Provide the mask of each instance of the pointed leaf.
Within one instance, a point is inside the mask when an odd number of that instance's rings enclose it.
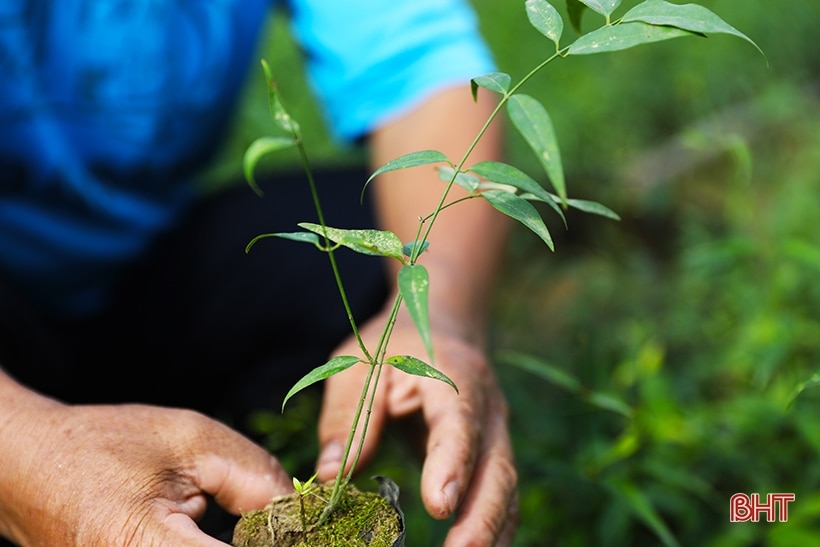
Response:
[[[571,393],[579,393],[583,387],[580,381],[571,374],[556,366],[529,355],[511,351],[504,351],[499,354],[498,359],[501,361],[531,373]]]
[[[627,418],[632,418],[633,414],[632,408],[627,404],[621,400],[609,394],[598,392],[591,392],[585,397],[586,402],[601,409],[613,412],[621,415]]]
[[[508,74],[500,72],[496,72],[476,77],[471,80],[471,89],[474,100],[477,100],[477,88],[482,87],[505,96],[508,92],[511,82],[511,78]]]
[[[374,178],[379,175],[386,172],[402,169],[442,162],[450,163],[447,157],[441,152],[434,150],[419,151],[412,152],[390,161],[378,168],[367,180],[368,184]]]
[[[318,247],[321,247],[318,235],[310,232],[288,232],[286,233],[278,233],[268,234],[271,236],[287,239],[300,242],[311,243]]]
[[[430,365],[414,357],[407,355],[402,356],[394,356],[389,358],[384,362],[408,374],[430,378],[442,381],[450,385],[458,394],[458,388],[452,380],[444,374]]]
[[[513,166],[499,162],[493,161],[484,161],[470,168],[470,171],[474,172],[490,181],[502,184],[510,185],[528,194],[539,197],[539,201],[546,203],[556,211],[566,227],[566,221],[564,213],[552,198],[552,194],[548,192],[536,181],[520,170]],[[524,193],[520,197],[525,197]]]
[[[789,398],[786,405],[786,409],[788,410],[792,408],[797,400],[804,391],[811,389],[815,389],[820,386],[820,373],[815,373],[808,379],[802,382],[794,389]]]
[[[566,0],[567,6],[566,6],[568,15],[572,26],[579,34],[582,32],[581,27],[582,16],[585,9],[586,9],[586,5],[579,0]]]
[[[329,227],[324,228],[317,224],[303,222],[297,225],[303,228],[321,236],[325,236],[325,229],[329,240],[363,254],[374,256],[382,256],[394,258],[404,261],[403,245],[400,239],[393,232],[370,229],[341,229]]]
[[[545,0],[526,0],[525,5],[527,16],[532,26],[556,44],[556,48],[560,48],[560,41],[563,31],[563,21],[559,13],[550,3]]]
[[[447,157],[441,152],[434,150],[423,150],[409,153],[387,162],[372,173],[365,183],[362,189],[361,195],[362,201],[367,187],[374,178],[381,174],[392,171],[436,163],[444,162],[452,165]]]
[[[261,62],[268,86],[268,96],[269,108],[276,125],[283,130],[296,136],[300,136],[300,128],[298,123],[288,114],[283,105],[280,98],[277,83],[273,78],[268,63],[263,59]]]
[[[585,55],[622,50],[641,45],[680,37],[697,35],[691,32],[672,27],[651,25],[640,22],[632,22],[609,26],[606,26],[579,37],[568,49],[568,55]]]
[[[621,219],[619,215],[607,207],[597,202],[587,200],[573,199],[568,199],[567,202],[568,206],[579,210],[586,213],[593,214],[620,221]],[[554,199],[558,200],[558,197],[554,195]]]
[[[269,233],[260,235],[253,238],[246,246],[245,252],[248,253],[253,245],[261,239],[272,237],[277,237],[301,242],[310,243],[321,249],[321,247],[318,236],[314,233],[302,232],[291,232],[287,233]]]
[[[514,194],[499,190],[488,190],[479,194],[483,197],[495,208],[501,212],[519,221],[539,236],[551,250],[554,250],[553,242],[548,230],[537,211],[529,202]]]
[[[562,199],[566,200],[566,191],[563,167],[557,140],[551,119],[546,110],[539,101],[531,96],[521,94],[510,97],[507,107],[510,119],[534,152],[548,175],[553,186]]]
[[[746,35],[726,22],[710,10],[700,5],[694,4],[679,5],[661,0],[647,0],[628,11],[622,19],[623,22],[638,21],[654,25],[665,25],[701,34],[720,33],[736,36],[750,43],[765,57],[764,53],[758,45]]]
[[[336,356],[326,363],[312,370],[298,381],[289,391],[286,395],[282,404],[282,412],[288,400],[295,394],[313,384],[326,379],[349,368],[355,364],[361,361],[360,358],[353,356]]]
[[[456,173],[455,168],[448,166],[441,166],[436,168],[440,179],[448,183],[452,180],[456,184],[472,193],[478,189],[480,182],[480,180],[476,177],[463,172]]]
[[[421,265],[406,265],[398,272],[398,286],[408,311],[421,337],[431,361],[433,360],[433,354],[432,341],[429,320],[428,295],[429,291],[429,276],[427,270]]]
[[[254,171],[261,158],[275,151],[291,147],[295,145],[295,139],[288,137],[261,137],[252,142],[245,151],[243,161],[244,174],[247,182],[256,193],[261,196],[263,193],[256,183],[254,176]]]
[[[607,207],[597,202],[570,198],[567,202],[568,207],[577,209],[588,214],[594,214],[615,220],[620,221],[621,219],[619,215]],[[521,198],[533,201],[545,201],[541,196],[537,196],[531,193],[522,193],[520,196]],[[558,207],[558,205],[561,201],[559,196],[550,193],[549,195],[554,207]]]
[[[580,0],[590,8],[600,14],[609,17],[621,3],[621,0]]]
[[[542,198],[544,201],[551,200],[551,194],[544,189],[540,184],[524,172],[513,166],[501,162],[493,161],[483,161],[469,168],[469,170],[490,181],[513,186],[525,192],[529,192]]]

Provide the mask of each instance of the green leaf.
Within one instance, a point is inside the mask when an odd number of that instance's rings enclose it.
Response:
[[[440,166],[435,169],[437,169],[439,178],[444,181],[449,183],[451,181],[472,193],[478,189],[480,182],[478,178],[463,172],[456,173],[455,168],[448,166]]]
[[[264,238],[275,237],[293,240],[301,242],[310,243],[321,249],[321,247],[318,236],[314,233],[302,232],[291,232],[287,233],[269,233],[260,235],[253,238],[247,245],[245,251],[247,254],[255,243]]]
[[[620,221],[621,219],[619,215],[607,207],[597,202],[570,198],[566,202],[568,207],[577,209],[586,213],[593,214]],[[531,193],[523,193],[519,196],[526,200],[545,201],[541,195],[537,196]],[[549,201],[546,203],[553,202],[553,207],[557,207],[561,201],[559,196],[553,194],[549,194]]]
[[[384,362],[406,373],[418,376],[430,378],[442,381],[449,385],[458,393],[458,389],[455,383],[451,379],[441,372],[430,365],[414,357],[407,355],[402,356],[394,356],[389,358]]]
[[[470,170],[490,181],[498,183],[512,186],[524,192],[521,197],[527,199],[524,195],[538,196],[538,200],[548,204],[559,215],[566,228],[566,221],[564,213],[552,197],[553,195],[548,192],[536,181],[520,170],[510,165],[494,161],[484,161],[470,168]]]
[[[390,161],[378,168],[367,180],[368,184],[374,178],[379,175],[386,172],[442,162],[450,164],[448,158],[441,152],[434,150],[427,150],[412,152],[404,155]]]
[[[490,181],[498,183],[512,186],[526,193],[539,197],[541,201],[547,203],[556,210],[563,220],[563,211],[556,205],[552,195],[548,192],[536,181],[524,172],[513,166],[495,161],[483,161],[471,167],[469,170]]]
[[[448,158],[441,152],[434,150],[423,150],[409,153],[389,161],[374,171],[367,180],[362,189],[361,195],[362,199],[369,183],[376,177],[381,174],[392,171],[430,164],[443,162],[452,165]]]
[[[395,234],[389,231],[369,229],[341,229],[329,227],[324,228],[318,224],[302,222],[297,225],[320,236],[324,236],[326,231],[328,240],[363,254],[374,256],[384,256],[398,259],[404,263],[403,243]]]
[[[303,483],[298,479],[294,476],[292,480],[295,491],[301,495],[307,495],[311,490],[311,486],[314,481],[318,477],[318,472],[317,472]]]
[[[590,391],[583,387],[580,381],[571,374],[554,365],[529,355],[511,351],[503,351],[498,354],[497,359],[505,363],[531,373],[540,378],[571,393],[577,394],[587,404],[631,418],[633,413],[631,407],[614,396],[599,392]]]
[[[596,452],[592,457],[596,474],[605,469],[632,456],[641,446],[641,435],[638,427],[633,424],[629,424],[613,442],[607,446],[595,451]]]
[[[406,265],[398,272],[398,286],[408,311],[421,337],[431,361],[433,360],[432,340],[429,321],[428,297],[429,289],[429,276],[427,271],[422,265]]]
[[[417,245],[417,241],[413,241],[403,244],[403,254],[408,257],[412,257],[413,248]],[[422,254],[424,252],[429,248],[429,241],[424,241],[421,247],[418,251],[417,256]]]
[[[613,492],[631,511],[635,516],[652,530],[665,547],[678,547],[679,543],[655,509],[648,497],[639,490],[632,484],[622,479],[612,479],[606,482]]]
[[[471,89],[474,100],[477,100],[477,91],[478,87],[482,87],[505,96],[510,88],[511,78],[508,74],[500,72],[496,72],[473,78],[471,81]]]
[[[746,35],[726,22],[710,10],[700,5],[694,4],[678,5],[662,0],[647,0],[628,11],[621,20],[625,22],[638,21],[654,25],[665,25],[696,33],[706,34],[715,33],[729,34],[740,38],[750,43],[765,57],[765,55],[760,47]]]
[[[295,139],[286,137],[261,137],[252,142],[245,151],[243,159],[244,174],[247,182],[256,193],[261,196],[263,193],[256,183],[254,176],[254,171],[261,158],[272,152],[291,147],[296,143]]]
[[[789,398],[785,409],[790,410],[803,392],[810,389],[816,389],[820,384],[820,373],[815,373],[808,379],[796,386]]]
[[[525,5],[527,16],[532,26],[549,39],[555,43],[556,49],[560,48],[560,41],[563,31],[563,21],[559,13],[550,3],[545,0],[526,0]]]
[[[282,404],[282,411],[284,411],[285,406],[289,399],[295,394],[313,384],[326,379],[349,368],[355,364],[361,361],[360,358],[353,356],[336,356],[326,363],[312,370],[298,381],[289,391],[286,395]]]
[[[632,408],[630,406],[619,399],[611,395],[599,392],[590,392],[584,399],[589,404],[596,407],[622,415],[628,418],[632,418],[633,414]]]
[[[484,198],[495,208],[501,212],[519,221],[531,230],[541,238],[551,250],[554,250],[553,242],[549,232],[538,212],[528,201],[512,193],[501,190],[486,190],[479,195]]]
[[[548,175],[553,186],[562,199],[566,201],[566,191],[563,167],[557,140],[551,119],[543,105],[536,98],[521,94],[510,97],[507,106],[508,114],[513,124],[521,134],[534,152]]]
[[[299,125],[288,113],[284,107],[281,100],[276,82],[273,78],[269,66],[264,59],[261,62],[268,86],[268,96],[269,108],[276,125],[280,128],[296,137],[300,136],[300,129]]]
[[[566,0],[566,5],[568,16],[573,27],[579,34],[582,32],[581,27],[582,16],[585,9],[586,9],[586,5],[579,0]]]
[[[611,219],[620,221],[621,219],[619,215],[607,207],[597,202],[587,200],[573,199],[568,199],[567,204],[568,206],[586,213],[599,215]],[[558,196],[554,196],[554,199],[559,200]]]
[[[604,16],[609,17],[621,3],[621,0],[579,0],[591,9]]]
[[[568,49],[568,55],[585,55],[623,50],[640,45],[681,37],[694,35],[694,33],[673,27],[657,26],[639,22],[631,22],[610,26],[606,26],[579,37]]]
[[[503,351],[498,354],[497,358],[501,361],[533,374],[560,388],[572,393],[579,393],[582,387],[580,382],[572,375],[556,366],[529,355],[511,351]]]

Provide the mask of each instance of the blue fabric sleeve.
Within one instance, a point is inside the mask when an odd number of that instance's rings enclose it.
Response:
[[[383,122],[404,112],[438,89],[468,82],[472,78],[495,70],[491,53],[479,34],[476,16],[468,2],[460,0],[290,0],[294,35],[306,53],[310,83],[322,103],[333,135],[345,140],[361,137]]]

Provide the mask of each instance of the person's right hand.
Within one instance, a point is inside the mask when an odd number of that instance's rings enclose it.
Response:
[[[22,546],[174,546],[222,546],[226,545],[200,531],[195,522],[205,511],[208,493],[217,503],[234,514],[263,507],[272,497],[292,491],[292,482],[278,463],[268,452],[224,425],[193,411],[137,405],[105,406],[67,406],[35,395],[38,401],[0,416],[0,532]]]

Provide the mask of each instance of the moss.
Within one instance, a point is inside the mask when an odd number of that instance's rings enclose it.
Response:
[[[377,547],[391,547],[401,534],[402,525],[399,515],[389,502],[378,494],[360,491],[350,485],[333,514],[323,526],[315,526],[330,494],[330,486],[322,485],[303,498],[307,531],[302,521],[299,497],[296,493],[275,499],[264,509],[243,514],[234,531],[233,546],[238,547],[269,547],[273,545],[286,547],[329,546],[335,545]]]

